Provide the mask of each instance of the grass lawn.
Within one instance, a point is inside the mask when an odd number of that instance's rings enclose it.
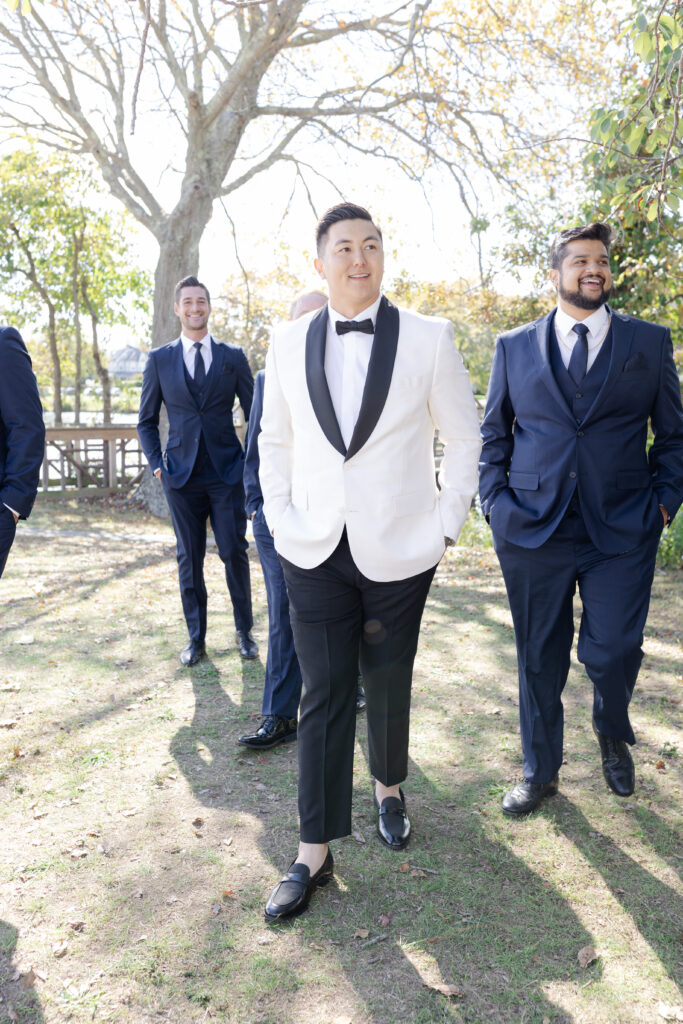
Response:
[[[502,581],[493,551],[462,547],[448,553],[439,568],[426,610],[414,684],[410,774],[405,787],[414,836],[406,853],[391,855],[375,838],[364,719],[358,719],[353,836],[334,844],[336,881],[314,897],[310,911],[286,927],[268,928],[261,917],[264,900],[296,850],[296,744],[251,756],[234,742],[260,710],[267,633],[264,586],[256,553],[250,552],[260,661],[242,664],[236,651],[231,609],[215,548],[207,557],[209,659],[187,671],[177,661],[185,641],[171,527],[121,503],[40,502],[29,522],[21,525],[0,588],[3,613],[0,676],[0,1024],[19,1022],[228,1022],[236,1024],[545,1024],[654,1024],[683,1018],[683,926],[681,826],[683,571],[657,570],[645,646],[646,656],[633,704],[637,792],[624,802],[607,792],[590,723],[590,689],[584,673],[574,662],[566,693],[566,757],[558,795],[521,823],[505,819],[498,809],[502,792],[520,776],[514,641]],[[593,946],[588,967],[577,955]]]

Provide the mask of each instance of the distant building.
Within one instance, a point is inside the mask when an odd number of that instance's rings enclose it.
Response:
[[[109,371],[110,375],[122,378],[128,378],[142,374],[147,360],[147,353],[132,345],[128,345],[113,353],[109,361]]]

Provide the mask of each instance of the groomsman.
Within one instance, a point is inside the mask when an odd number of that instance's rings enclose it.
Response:
[[[329,303],[322,310],[275,328],[266,363],[264,409],[259,443],[264,512],[286,575],[292,625],[304,683],[298,728],[300,845],[297,857],[266,903],[266,919],[272,922],[304,911],[314,890],[328,882],[334,873],[329,841],[350,834],[356,686],[359,659],[367,697],[368,742],[379,838],[391,851],[405,848],[411,832],[402,784],[407,772],[411,679],[422,613],[434,572],[448,542],[458,537],[476,487],[480,434],[472,391],[448,321],[397,308],[382,295],[383,236],[366,209],[346,202],[329,210],[318,223],[316,268],[329,287]],[[445,446],[437,490],[432,444],[436,427]]]
[[[143,452],[164,489],[176,537],[181,598],[190,640],[179,656],[182,664],[190,667],[204,657],[207,622],[207,594],[203,572],[206,543],[206,521],[210,519],[232,601],[237,640],[241,658],[254,659],[259,651],[251,633],[253,624],[242,476],[244,453],[233,426],[232,410],[236,395],[247,420],[250,414],[254,381],[245,355],[241,347],[216,341],[207,330],[211,307],[208,289],[194,277],[187,277],[176,285],[174,310],[183,328],[180,338],[151,352],[144,372],[139,414],[138,431]],[[163,451],[159,431],[159,414],[162,401],[166,408],[170,427]]]
[[[36,497],[45,447],[45,433],[41,404],[30,358],[20,335],[13,327],[0,328],[0,577],[4,569],[15,535],[17,520],[28,519]]]
[[[246,509],[251,522],[255,541],[262,567],[266,590],[269,622],[268,648],[262,705],[262,721],[256,730],[239,738],[239,744],[258,750],[295,740],[297,735],[297,718],[302,685],[301,673],[294,646],[285,579],[270,531],[263,516],[263,497],[259,480],[259,464],[258,441],[261,430],[265,373],[260,370],[255,377],[254,393],[246,440],[244,478]],[[321,292],[314,291],[300,296],[291,304],[289,320],[294,320],[327,304],[327,297]],[[367,704],[359,677],[356,699],[356,712],[363,712]]]
[[[669,329],[616,311],[607,304],[611,289],[610,252],[613,231],[604,223],[595,223],[562,231],[550,246],[550,279],[558,294],[557,308],[538,321],[500,336],[495,350],[483,428],[480,488],[482,508],[490,523],[507,590],[515,629],[519,674],[523,779],[503,797],[502,810],[512,816],[529,813],[556,790],[563,757],[563,710],[561,696],[567,678],[574,629],[573,598],[578,585],[582,605],[577,654],[593,684],[592,720],[607,784],[614,793],[625,798],[634,791],[635,773],[629,746],[636,743],[628,712],[643,653],[641,648],[660,533],[673,519],[683,499],[683,410]],[[648,450],[648,425],[655,437]]]

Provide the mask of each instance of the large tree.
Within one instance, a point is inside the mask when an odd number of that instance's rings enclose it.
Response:
[[[430,164],[440,164],[452,176],[456,195],[476,221],[479,195],[485,176],[503,186],[523,188],[530,175],[555,158],[558,171],[566,165],[569,143],[565,142],[560,156],[548,145],[554,138],[570,136],[582,101],[581,83],[593,86],[607,70],[598,36],[609,29],[608,16],[587,0],[479,0],[463,5],[454,0],[378,0],[369,15],[366,3],[331,4],[318,0],[190,0],[183,4],[163,0],[56,0],[5,16],[0,26],[3,62],[11,68],[0,84],[0,115],[6,126],[37,133],[45,143],[91,157],[112,192],[156,239],[160,251],[155,277],[153,345],[173,335],[171,288],[180,275],[197,270],[201,238],[218,198],[236,201],[243,184],[278,163],[309,188],[315,172],[306,157],[312,143],[328,143],[351,158],[369,153],[394,164],[419,181]],[[159,179],[165,163],[177,176],[160,191]],[[153,152],[143,144],[151,125],[155,130]]]

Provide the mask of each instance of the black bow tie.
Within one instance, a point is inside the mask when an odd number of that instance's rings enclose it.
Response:
[[[367,334],[374,334],[375,329],[372,320],[369,318],[361,321],[336,321],[335,328],[338,335],[343,335],[349,332],[355,331]]]

